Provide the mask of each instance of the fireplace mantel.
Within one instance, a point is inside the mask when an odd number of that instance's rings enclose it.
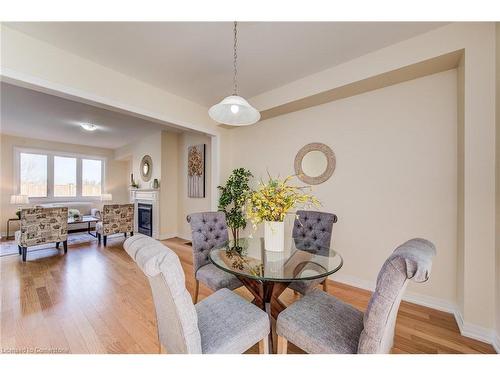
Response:
[[[159,189],[130,189],[130,202],[134,204],[134,231],[137,232],[138,230],[137,224],[138,212],[138,203],[152,204],[152,214],[153,220],[152,237],[155,239],[159,239],[160,236],[159,231],[160,226],[159,223],[160,191]]]

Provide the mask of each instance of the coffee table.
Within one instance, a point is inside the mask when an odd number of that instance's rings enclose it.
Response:
[[[97,234],[92,233],[91,230],[91,223],[96,223],[100,221],[101,219],[97,217],[89,215],[83,215],[81,219],[77,220],[71,217],[68,218],[68,226],[74,224],[88,223],[87,224],[87,233],[95,238],[97,238]]]

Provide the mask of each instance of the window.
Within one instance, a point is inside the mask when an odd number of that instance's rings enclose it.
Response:
[[[78,155],[60,152],[50,152],[38,150],[15,148],[14,168],[17,184],[17,188],[13,194],[23,194],[40,201],[57,200],[61,201],[72,200],[94,200],[101,195],[104,188],[104,159],[88,155]]]
[[[101,168],[102,161],[98,160],[82,159],[82,196],[99,196],[101,193],[102,166]]]
[[[76,165],[77,159],[73,158],[66,157],[54,156],[54,197],[76,197],[76,188],[77,180]]]
[[[47,155],[27,153],[20,153],[20,194],[29,196],[30,197],[47,197]]]

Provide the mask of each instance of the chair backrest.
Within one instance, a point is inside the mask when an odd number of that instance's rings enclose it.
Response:
[[[104,205],[102,212],[103,235],[109,235],[117,233],[125,233],[133,231],[134,219],[134,204],[124,204],[120,205],[116,204],[110,205]]]
[[[178,257],[172,250],[150,237],[141,234],[137,234],[128,238],[124,243],[124,248],[148,278],[151,287],[155,308],[160,341],[169,354],[201,354],[201,338],[198,326],[198,320],[196,311],[190,295],[185,286],[185,276]]]
[[[314,250],[319,250],[322,248],[330,248],[333,224],[337,222],[337,217],[335,214],[316,211],[311,211],[297,210],[292,233],[293,238],[304,248],[303,250],[313,249]]]
[[[20,229],[21,233],[20,242],[21,246],[26,247],[55,242],[62,242],[67,240],[67,233],[68,211],[68,207],[61,207],[47,208],[38,207],[34,208],[21,209],[21,216]]]
[[[384,263],[377,278],[376,288],[369,302],[368,307],[363,319],[364,328],[361,334],[358,346],[358,353],[390,353],[393,344],[395,324],[400,303],[408,281],[425,282],[429,278],[432,265],[432,259],[436,252],[435,246],[427,240],[417,238],[408,241],[398,247]]]
[[[200,213],[194,213],[187,216],[187,220],[191,227],[192,235],[193,259],[193,267],[195,275],[199,268],[209,263],[210,263],[209,256],[210,251],[216,246],[221,245],[228,241],[228,233],[225,214],[222,212],[204,212]]]

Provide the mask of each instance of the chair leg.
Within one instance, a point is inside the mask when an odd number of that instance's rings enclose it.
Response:
[[[134,234],[133,230],[131,233],[130,231],[130,236],[133,236]]]
[[[266,335],[266,337],[259,341],[259,354],[269,354],[269,339]]]
[[[107,237],[105,234],[103,237],[103,242],[105,248],[107,244]]]
[[[20,245],[18,245],[18,250],[20,256],[22,253],[22,249]]]
[[[124,235],[125,239],[127,236],[127,232],[125,232]]]
[[[327,289],[327,280],[325,279],[322,284],[323,288],[323,291],[325,292],[329,291]]]
[[[67,240],[63,241],[64,254],[68,253],[67,252]]]
[[[60,242],[56,242],[56,246],[55,244],[56,249],[59,249],[59,246]]]
[[[25,262],[26,262],[27,252],[27,247],[22,247],[22,261]]]
[[[283,337],[278,335],[277,338],[278,339],[277,344],[277,354],[287,354],[287,347],[288,341]]]
[[[195,288],[194,303],[195,305],[198,301],[199,287],[199,281],[197,280],[195,280]]]
[[[101,244],[101,234],[99,233],[97,233],[98,244]]]

